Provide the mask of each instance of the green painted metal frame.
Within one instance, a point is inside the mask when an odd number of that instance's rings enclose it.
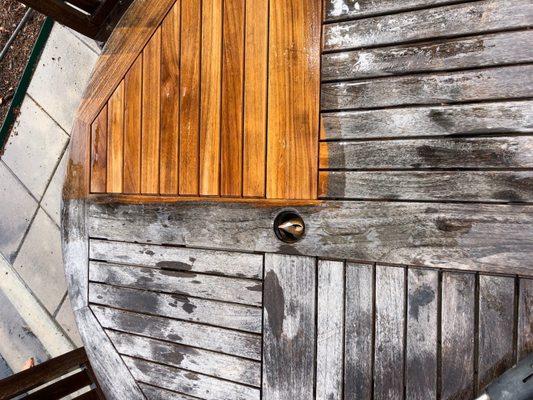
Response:
[[[1,154],[8,139],[10,130],[16,119],[15,110],[20,107],[27,91],[36,66],[40,58],[53,26],[54,22],[51,18],[46,18],[40,31],[25,68],[14,95],[10,107],[0,128],[0,154]]]

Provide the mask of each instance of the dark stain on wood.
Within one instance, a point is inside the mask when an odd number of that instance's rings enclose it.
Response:
[[[281,338],[283,330],[283,322],[285,315],[285,304],[284,293],[279,281],[278,277],[274,271],[269,271],[265,277],[265,292],[264,296],[270,298],[270,301],[265,302],[265,307],[267,311],[268,315],[269,327],[276,338]]]
[[[409,299],[410,308],[409,311],[410,316],[416,320],[418,320],[419,316],[419,309],[431,303],[435,298],[435,293],[433,289],[427,284],[423,284],[422,286],[418,287],[414,293],[410,294]]]
[[[461,220],[461,221],[449,219],[445,217],[438,217],[435,222],[436,227],[441,231],[446,232],[463,233],[467,233],[471,230],[473,223],[469,221],[465,220]]]
[[[184,263],[185,262],[169,261],[164,261],[156,264],[156,267],[162,269],[162,270],[177,271],[188,271],[192,270],[192,264]]]

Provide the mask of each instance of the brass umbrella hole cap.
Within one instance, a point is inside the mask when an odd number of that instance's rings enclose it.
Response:
[[[306,226],[303,219],[296,211],[286,210],[288,211],[283,211],[277,215],[274,221],[274,231],[277,238],[283,242],[291,244],[300,241],[305,235]]]

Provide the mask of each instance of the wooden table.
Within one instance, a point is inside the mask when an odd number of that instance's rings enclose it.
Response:
[[[72,306],[93,367],[102,387],[109,399],[442,399],[472,399],[514,362],[533,350],[533,101],[532,3],[528,0],[486,0],[461,3],[445,0],[326,0],[136,0],[111,36],[89,84],[75,123],[63,207],[64,256]],[[305,224],[305,237],[296,243],[281,242],[272,230],[276,216],[288,210],[299,215]]]

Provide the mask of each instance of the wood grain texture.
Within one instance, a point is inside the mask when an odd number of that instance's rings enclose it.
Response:
[[[408,288],[407,299],[407,324],[405,377],[406,387],[405,398],[416,400],[437,399],[437,392],[438,356],[437,358],[438,314],[439,280],[438,271],[409,269],[407,273],[407,284]]]
[[[335,142],[321,143],[320,150],[320,169],[412,169],[435,168],[469,168],[473,169],[492,168],[533,168],[533,137],[510,136],[510,137],[434,139],[420,140],[404,140],[380,142],[371,141],[365,142]]]
[[[533,8],[529,0],[487,0],[478,2],[467,3],[407,12],[399,14],[381,16],[326,25],[324,32],[324,47],[325,51],[364,47],[413,41],[417,40],[462,35],[507,29],[525,28],[530,25],[533,14]]]
[[[374,320],[374,269],[372,265],[367,265],[348,263],[346,267],[345,334],[344,389],[344,396],[345,400],[356,398],[363,400],[372,400],[373,382],[373,359],[372,352],[374,338],[373,334]]]
[[[159,184],[161,194],[179,194],[178,185],[179,165],[178,161],[179,151],[179,101],[180,57],[181,9],[181,0],[178,0],[162,23],[161,28],[161,121],[160,129]]]
[[[95,120],[91,125],[91,155],[90,184],[92,193],[102,193],[106,192],[107,168],[107,129],[108,125],[107,118],[107,104],[100,112]]]
[[[90,243],[90,258],[95,260],[157,268],[173,271],[193,272],[256,279],[262,279],[263,271],[263,260],[262,255],[196,249],[149,245],[92,239]]]
[[[533,351],[533,280],[529,279],[519,279],[519,297],[518,320],[518,331],[517,335],[518,339],[517,348],[517,357],[519,361]]]
[[[411,9],[436,6],[454,2],[454,0],[405,0],[401,2],[393,0],[326,0],[325,5],[325,14],[324,12],[325,21],[333,21],[342,19],[366,17],[376,14],[381,14],[401,11],[407,9]]]
[[[260,400],[260,393],[259,389],[253,388],[222,380],[205,375],[199,374],[128,357],[124,357],[124,360],[136,380],[166,389],[168,389],[206,400],[232,399],[239,400]]]
[[[258,282],[242,279],[229,278],[210,275],[199,275],[195,273],[187,272],[163,270],[156,270],[152,268],[147,268],[97,262],[91,262],[89,266],[89,279],[93,281],[118,286],[191,296],[207,299],[243,304],[262,306],[262,284]]]
[[[200,79],[207,80],[207,76],[201,76],[200,63],[202,51],[202,13],[201,2],[194,0],[181,0],[181,42],[180,105],[180,122],[179,129],[180,133],[179,146],[179,194],[184,195],[198,195],[199,187],[200,155],[199,151],[200,139]]]
[[[474,397],[474,368],[475,304],[475,275],[459,274],[444,272],[442,282],[442,315],[441,330],[442,334],[441,367],[442,372],[441,383],[442,387],[441,398],[445,400],[457,400],[470,399]]]
[[[322,74],[322,80],[344,80],[431,71],[439,71],[532,62],[533,58],[533,50],[529,44],[533,39],[533,34],[529,31],[520,31],[461,38],[440,40],[419,44],[410,44],[391,47],[379,48],[327,54],[323,55]]]
[[[321,139],[370,139],[404,137],[465,135],[479,135],[495,133],[533,133],[533,101],[521,101],[519,102],[500,102],[481,104],[471,104],[428,107],[413,107],[392,109],[326,113],[322,114],[322,122]]]
[[[144,337],[111,331],[106,331],[108,336],[120,354],[163,364],[189,371],[205,374],[215,377],[258,387],[260,386],[261,364],[256,361],[252,361],[228,355],[224,355],[207,350],[180,345]]]
[[[264,302],[263,359],[262,399],[267,400],[307,400],[314,397],[314,385],[315,373],[314,368],[316,333],[315,320],[316,261],[311,258],[281,255],[266,255],[265,262]]]
[[[197,347],[222,353],[259,361],[261,360],[261,336],[259,335],[189,322],[137,313],[105,307],[92,304],[91,309],[102,326],[107,329],[145,336],[187,346]]]
[[[514,312],[514,299],[515,279],[506,277],[496,277],[480,275],[479,280],[479,348],[477,393],[481,394],[486,386],[508,369],[514,365],[513,354],[513,334],[515,317]]]
[[[142,113],[141,109],[142,105],[142,76],[143,64],[142,55],[140,55],[126,75],[124,80],[125,85],[124,124],[124,185],[123,189],[124,193],[129,193],[136,194],[140,193],[141,186],[140,182],[141,176],[141,146],[142,130],[141,119]]]
[[[159,163],[160,141],[160,109],[161,99],[160,95],[161,73],[161,28],[158,28],[143,51],[143,85],[142,108],[142,137],[141,160],[141,193],[148,194],[159,194]]]
[[[89,235],[116,240],[161,243],[220,249],[267,252],[297,252],[303,255],[337,259],[373,260],[397,264],[521,275],[527,277],[532,275],[533,248],[530,240],[533,215],[530,207],[518,205],[456,204],[373,202],[347,202],[327,201],[315,206],[293,206],[301,215],[308,227],[306,237],[298,243],[288,246],[278,241],[272,231],[272,221],[286,206],[265,205],[261,207],[250,207],[248,203],[222,202],[203,202],[144,204],[123,204],[111,197],[112,205],[106,205],[105,201],[91,204],[88,211]]]
[[[124,137],[124,83],[121,82],[111,97],[108,104],[108,114],[107,151],[107,168],[106,191],[110,193],[121,193],[123,189],[123,159]]]
[[[221,110],[223,98],[222,94],[223,36],[223,4],[224,0],[207,0],[202,3],[202,47],[201,84],[203,89],[201,93],[201,120],[200,143],[200,195],[211,196],[216,196],[220,194],[221,132],[221,125],[222,117]]]
[[[134,289],[115,287],[92,282],[89,286],[89,301],[94,304],[109,306],[137,312],[195,322],[256,333],[261,333],[261,308],[225,303],[195,298],[190,298],[184,295],[165,294]]]
[[[221,151],[220,192],[221,196],[242,197],[242,169],[243,147],[243,127],[244,83],[245,21],[245,0],[224,0],[223,13],[223,29],[222,78],[222,88],[223,92],[221,116]]]
[[[345,275],[343,262],[324,261],[320,260],[318,264],[318,286],[317,309],[317,359],[316,382],[316,400],[341,400],[343,391],[344,329],[344,281]]]
[[[321,171],[319,177],[319,198],[383,199],[400,200],[462,201],[505,202],[533,202],[533,172],[527,171],[511,171],[507,172],[499,171],[451,171],[447,172],[427,171],[375,171],[371,172],[351,171]]]
[[[266,151],[267,125],[267,89],[269,22],[269,0],[246,1],[245,56],[244,109],[243,152],[243,197],[264,197],[266,185]]]
[[[321,101],[322,110],[340,110],[366,108],[373,108],[408,105],[434,105],[470,101],[522,98],[528,97],[533,89],[533,66],[529,65],[491,68],[478,70],[394,77],[366,80],[351,82],[328,83],[322,84]]]
[[[374,357],[374,399],[392,400],[397,399],[403,399],[404,373],[403,369],[405,353],[404,345],[405,303],[405,268],[376,266],[375,344]]]
[[[145,395],[147,400],[197,400],[197,398],[167,390],[141,383],[140,382],[139,386]]]
[[[302,0],[270,0],[270,16],[268,124],[267,198],[303,199],[316,198],[317,185],[316,156],[319,127],[318,115],[319,111],[320,69],[320,34],[321,2]]]

